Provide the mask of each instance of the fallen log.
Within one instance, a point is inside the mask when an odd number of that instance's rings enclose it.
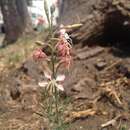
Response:
[[[64,24],[64,25],[77,23],[81,23],[84,25],[78,29],[76,29],[72,30],[72,34],[71,35],[73,39],[77,42],[90,43],[94,42],[103,38],[108,40],[130,40],[129,35],[128,35],[130,31],[130,1],[128,0],[63,0],[62,5],[61,3],[60,16],[58,22]]]

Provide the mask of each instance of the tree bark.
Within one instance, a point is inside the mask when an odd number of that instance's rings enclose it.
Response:
[[[0,3],[1,9],[3,16],[5,31],[5,42],[3,42],[7,44],[10,43],[15,42],[23,33],[28,28],[30,28],[30,26],[28,26],[31,22],[30,23],[29,15],[27,10],[27,6],[25,0],[1,0]]]
[[[23,30],[26,32],[31,32],[29,31],[33,28],[29,25],[31,25],[31,21],[28,11],[27,7],[27,3],[26,0],[16,0],[16,2],[17,10],[19,14],[21,17],[20,16],[21,20],[21,21],[23,25]]]
[[[121,37],[122,39],[127,38],[129,39],[129,36],[127,36],[130,31],[130,0],[63,0],[62,5],[62,7],[60,11],[59,23],[61,24],[61,23],[65,25],[69,24],[82,23],[83,23],[83,26],[78,29],[74,30],[73,29],[72,38],[78,41],[86,43],[90,43],[95,41],[103,37],[107,38],[105,39],[111,39],[109,38],[116,39],[118,36],[119,40]],[[125,34],[126,34],[126,36],[122,36]]]

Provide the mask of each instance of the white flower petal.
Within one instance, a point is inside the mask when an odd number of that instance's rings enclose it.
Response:
[[[47,72],[44,72],[44,74],[47,79],[51,79],[51,75]]]
[[[41,87],[46,87],[48,84],[48,82],[44,81],[43,82],[39,82],[38,85]]]
[[[56,81],[60,82],[65,80],[65,75],[58,75],[56,79]]]
[[[63,91],[64,91],[64,89],[63,85],[59,84],[58,83],[56,87],[60,90]]]
[[[70,39],[69,35],[66,33],[64,35],[65,39]]]

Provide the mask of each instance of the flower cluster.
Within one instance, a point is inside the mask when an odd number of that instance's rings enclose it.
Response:
[[[60,61],[59,62],[64,65],[67,69],[69,69],[71,62],[72,57],[71,56],[71,50],[72,46],[71,45],[68,41],[68,39],[70,39],[68,34],[67,34],[65,29],[63,27],[62,29],[61,27],[60,32],[59,40],[55,47],[57,51]],[[33,56],[34,60],[39,61],[39,60],[43,60],[47,59],[47,55],[45,53],[42,49],[36,49],[34,52]]]
[[[61,28],[60,31],[60,37],[59,41],[56,46],[56,47],[58,51],[58,53],[60,57],[60,62],[64,64],[66,68],[70,69],[69,68],[71,63],[71,58],[72,60],[71,55],[71,50],[72,46],[71,45],[68,41],[70,39],[68,34],[67,34],[65,29],[63,28]]]
[[[55,51],[52,55],[50,59],[49,56],[47,56],[45,52],[41,49],[36,49],[34,52],[33,57],[35,61],[48,60],[50,64],[50,65],[54,65],[53,68],[54,69],[56,70],[52,70],[52,72],[56,72],[55,74],[49,74],[47,75],[46,73],[44,74],[46,79],[48,80],[39,83],[40,88],[41,87],[45,87],[48,83],[53,81],[53,85],[55,83],[56,88],[59,90],[64,91],[64,89],[61,83],[61,81],[64,81],[65,76],[63,75],[57,75],[57,72],[56,73],[57,68],[56,64],[54,63],[59,63],[57,64],[65,66],[68,70],[71,64],[71,59],[72,59],[71,55],[71,51],[72,47],[70,43],[67,41],[70,40],[69,36],[66,32],[66,30],[62,25],[59,32],[60,32],[60,33],[59,37],[58,42],[54,45],[49,44],[49,48],[51,45],[52,47],[51,46],[52,51]],[[57,59],[51,59],[55,57]]]

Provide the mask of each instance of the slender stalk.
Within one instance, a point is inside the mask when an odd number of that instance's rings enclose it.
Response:
[[[56,121],[58,124],[59,126],[59,116],[58,103],[58,95],[56,86],[54,86],[55,88],[55,103],[56,115]]]
[[[55,45],[51,44],[51,41],[50,43],[52,47],[51,59],[52,65],[52,76],[55,80],[56,75],[55,77],[55,63],[54,50],[54,46]],[[49,25],[50,31],[50,39],[53,39],[53,12],[51,12],[51,18],[49,19],[50,23]]]
[[[44,0],[44,8],[47,19],[49,26],[49,31],[50,37],[52,35],[52,31],[51,26],[52,26],[51,23],[49,12],[48,5],[46,0]]]
[[[54,79],[56,78],[55,71],[55,63],[54,59],[55,61],[54,56],[54,52],[52,52],[52,59],[51,57],[52,61],[52,75]]]
[[[51,16],[50,25],[51,31],[50,29],[51,38],[53,38],[53,13],[51,13]]]
[[[58,104],[59,98],[57,87],[55,82],[56,78],[57,68],[55,67],[56,65],[55,49],[55,44],[53,44],[53,40],[54,41],[56,40],[52,38],[54,38],[53,27],[53,16],[54,18],[53,14],[54,12],[53,8],[51,11],[50,9],[51,13],[49,16],[49,12],[47,2],[48,1],[44,0],[44,7],[47,18],[49,25],[49,39],[50,37],[49,45],[48,45],[51,49],[51,62],[52,68],[51,66],[52,72],[52,80],[54,80],[54,83],[52,83],[52,88],[54,88],[54,92],[53,95],[54,99],[55,100],[51,99],[55,102],[49,101],[49,105],[48,109],[49,111],[47,112],[52,112],[52,110],[53,104],[52,106],[53,102],[55,106],[55,115],[56,113],[55,120],[57,125],[61,124],[60,123],[59,116],[59,108]]]

